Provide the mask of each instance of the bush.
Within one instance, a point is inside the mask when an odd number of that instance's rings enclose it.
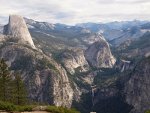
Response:
[[[54,113],[80,113],[80,112],[74,109],[70,109],[61,107],[52,106],[48,106],[46,110],[46,111]]]
[[[32,111],[33,107],[34,106],[21,106],[15,105],[11,103],[5,102],[0,101],[0,110],[11,111],[17,111],[21,112],[28,111]]]
[[[60,113],[60,111],[57,107],[53,106],[48,106],[46,110],[46,111],[54,113]]]
[[[34,109],[32,108],[36,106],[31,106],[32,105],[28,106],[30,105],[22,106],[15,105],[7,102],[4,102],[0,101],[0,110],[10,111],[8,112],[13,111],[23,112],[28,111],[29,112],[33,110]],[[79,112],[78,111],[74,109],[70,109],[61,107],[52,106],[48,106],[46,109],[46,111],[53,113],[81,113]]]
[[[145,111],[145,113],[150,113],[150,110],[146,110],[148,111]]]
[[[17,110],[16,109],[15,105],[11,104],[12,103],[4,102],[0,101],[0,110],[13,111]]]
[[[26,111],[30,112],[31,110],[32,112],[33,106],[16,106],[16,111],[22,112]]]

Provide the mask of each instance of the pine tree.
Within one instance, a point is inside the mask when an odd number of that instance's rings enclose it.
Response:
[[[9,70],[7,65],[4,60],[5,59],[1,59],[0,62],[0,100],[4,101],[8,101],[10,98],[11,92],[10,88],[11,90],[10,85],[11,87],[10,83],[11,85],[11,79]]]
[[[19,72],[17,72],[14,74],[15,78],[13,82],[13,103],[17,104],[18,105],[22,105],[26,104],[27,100],[27,95],[26,91],[25,86],[22,80]]]

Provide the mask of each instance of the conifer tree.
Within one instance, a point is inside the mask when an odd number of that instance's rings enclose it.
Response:
[[[12,81],[11,79],[9,70],[7,64],[6,64],[4,59],[1,59],[0,62],[0,100],[4,101],[8,101],[10,98],[11,92],[10,88],[11,90],[10,86],[12,85],[10,85]]]
[[[26,104],[27,100],[27,95],[25,86],[21,78],[21,76],[19,72],[17,72],[14,74],[15,78],[13,82],[13,88],[14,86],[13,91],[13,97],[14,103],[18,105],[22,105]]]

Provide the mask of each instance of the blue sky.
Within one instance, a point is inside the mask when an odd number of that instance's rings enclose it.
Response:
[[[23,16],[29,18],[40,21],[44,21],[52,23],[56,23],[73,24],[85,22],[104,22],[117,21],[132,20],[136,19],[141,20],[150,20],[150,0],[0,0],[0,23],[7,23],[9,14],[18,14]]]

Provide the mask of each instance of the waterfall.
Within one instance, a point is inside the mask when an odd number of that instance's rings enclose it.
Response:
[[[91,90],[92,102],[92,109],[94,106],[94,96],[95,96],[94,92],[96,88],[96,85],[91,85]]]

